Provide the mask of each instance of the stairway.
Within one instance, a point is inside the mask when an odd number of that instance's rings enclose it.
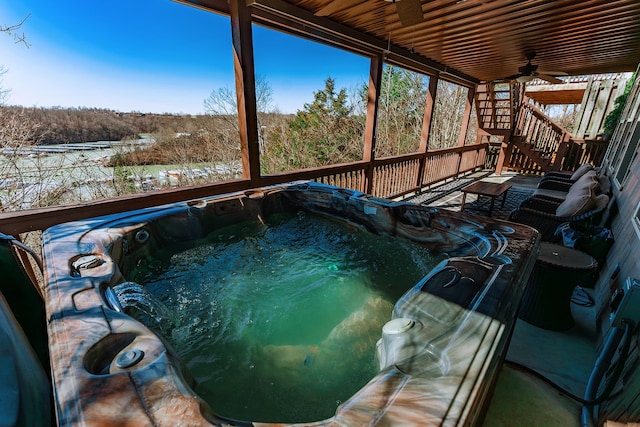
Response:
[[[524,95],[524,86],[517,84],[488,82],[478,85],[475,95],[476,106],[479,128],[479,142],[502,143],[500,158],[496,171],[500,171],[504,169],[527,173],[539,173],[551,170],[559,170],[571,136],[568,132],[532,104]]]
[[[479,128],[489,135],[504,136],[506,131],[510,131],[512,127],[514,116],[512,89],[510,83],[503,83],[487,82],[478,85],[475,94],[475,98]]]

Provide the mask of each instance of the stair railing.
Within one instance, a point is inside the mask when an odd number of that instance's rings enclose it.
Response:
[[[508,166],[524,172],[539,172],[551,170],[561,170],[565,156],[568,150],[572,135],[555,122],[538,108],[529,102],[525,96],[517,111],[512,137],[512,141],[518,150],[514,150]]]

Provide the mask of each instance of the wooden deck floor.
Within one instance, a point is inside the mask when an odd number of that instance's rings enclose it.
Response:
[[[539,176],[519,174],[510,172],[497,176],[491,171],[479,171],[431,187],[416,195],[412,195],[403,199],[409,202],[456,211],[460,210],[462,199],[461,189],[470,184],[479,180],[498,183],[509,183],[512,187],[508,192],[504,207],[497,203],[493,210],[492,217],[498,219],[507,219],[510,212],[518,207],[521,202],[532,194],[540,179]],[[487,216],[486,211],[473,209],[476,195],[467,195],[466,212]]]

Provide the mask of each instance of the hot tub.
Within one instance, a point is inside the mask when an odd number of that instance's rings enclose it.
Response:
[[[259,425],[304,423],[314,425],[473,425],[481,420],[514,325],[519,303],[538,250],[538,232],[525,226],[411,204],[377,199],[359,192],[308,182],[294,183],[63,224],[44,231],[45,295],[56,411],[59,425]],[[246,232],[244,224],[266,225],[274,215],[280,225],[295,221],[303,225],[312,217],[327,218],[361,234],[381,236],[399,251],[407,243],[432,252],[437,262],[410,284],[400,293],[382,292],[387,298],[393,294],[387,319],[376,314],[388,304],[377,297],[369,297],[321,340],[332,348],[345,347],[348,352],[360,345],[359,328],[374,325],[378,336],[363,360],[375,362],[375,369],[358,390],[333,403],[336,411],[319,419],[251,419],[235,412],[232,418],[216,409],[216,398],[203,398],[201,374],[193,375],[194,362],[181,356],[190,331],[203,325],[150,324],[126,309],[128,303],[155,286],[167,295],[170,287],[135,283],[146,263],[165,268],[157,253],[180,253],[203,246],[210,253],[223,237],[245,245],[254,235],[235,236],[238,227]],[[290,365],[290,372],[309,372],[323,364],[337,372],[340,360],[332,360],[329,352],[304,342],[263,345],[255,357],[257,386],[260,365]],[[332,261],[318,277],[332,277],[342,261]],[[184,298],[179,313],[210,291],[205,287],[200,295]],[[283,235],[274,239],[283,247],[298,245],[297,240]],[[253,399],[251,384],[244,382],[234,390]],[[327,375],[307,376],[309,382],[324,382]],[[317,288],[337,292],[323,281]],[[330,235],[339,243],[347,232]],[[194,268],[184,268],[187,274],[203,261],[194,258]],[[359,298],[347,293],[334,300]],[[269,251],[267,259],[275,264],[277,256]],[[146,314],[162,319],[163,313],[150,311]],[[260,270],[257,284],[266,280]],[[390,259],[397,251],[385,249]],[[229,322],[250,324],[252,319]],[[274,306],[274,311],[291,312]]]

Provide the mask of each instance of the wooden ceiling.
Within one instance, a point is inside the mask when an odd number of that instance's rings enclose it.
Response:
[[[357,46],[361,40],[366,49],[383,49],[387,46],[405,56],[415,56],[436,69],[460,77],[478,81],[498,80],[518,73],[518,69],[527,63],[526,54],[536,53],[532,63],[539,66],[538,71],[562,72],[573,75],[634,71],[640,61],[640,0],[421,0],[423,20],[415,25],[402,25],[398,17],[396,5],[386,0],[247,0],[257,23],[274,24],[280,28],[302,34],[306,31],[311,37],[328,41],[331,37],[317,37],[325,29],[336,37],[350,40],[342,46]],[[214,0],[181,0],[190,3],[213,8],[227,2]]]

